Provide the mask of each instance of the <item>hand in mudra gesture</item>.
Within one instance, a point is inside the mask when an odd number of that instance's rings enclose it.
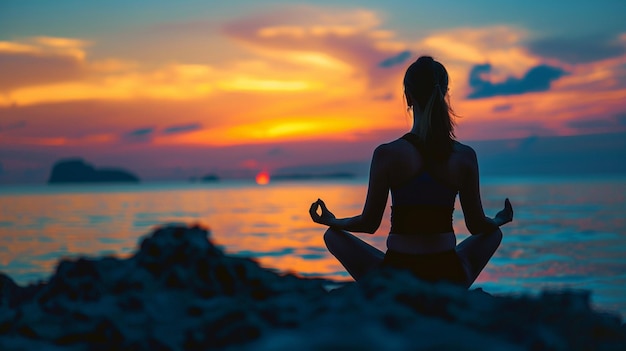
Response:
[[[309,212],[312,219],[315,223],[323,224],[331,227],[333,222],[336,218],[334,214],[328,210],[324,202],[320,198],[316,202],[312,203]],[[321,208],[321,214],[318,214],[318,208]]]
[[[504,209],[500,211],[496,214],[494,219],[496,220],[499,226],[503,225],[512,221],[513,219],[513,209],[511,204],[508,198],[505,199]]]

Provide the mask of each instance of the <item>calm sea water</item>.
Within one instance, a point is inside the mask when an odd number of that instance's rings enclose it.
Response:
[[[138,241],[154,227],[164,223],[198,223],[210,228],[212,239],[228,252],[257,258],[262,265],[281,271],[292,271],[304,276],[318,276],[341,280],[351,279],[339,264],[326,250],[322,239],[323,227],[311,222],[307,212],[311,202],[321,197],[338,217],[351,216],[360,213],[366,193],[366,179],[341,181],[309,182],[275,182],[265,186],[244,182],[140,184],[136,185],[22,186],[0,186],[0,270],[22,284],[48,278],[60,257],[111,255],[126,257],[136,249]],[[537,293],[543,289],[569,288],[593,291],[591,300],[599,309],[616,311],[626,317],[626,177],[598,178],[486,178],[482,180],[482,195],[486,214],[493,215],[500,209],[505,197],[511,198],[515,211],[515,221],[505,227],[502,245],[475,285],[493,293]],[[360,236],[383,251],[389,226],[388,212],[376,235]],[[454,225],[459,241],[468,236],[458,202]]]

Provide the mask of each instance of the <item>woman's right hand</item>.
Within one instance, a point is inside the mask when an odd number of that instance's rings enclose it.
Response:
[[[334,214],[328,210],[324,202],[320,199],[319,199],[311,205],[309,212],[312,219],[315,223],[324,224],[322,225],[332,226],[336,218]],[[317,213],[318,208],[321,208],[321,214]]]
[[[495,221],[498,226],[501,226],[512,221],[513,219],[513,209],[511,204],[508,198],[505,199],[504,209],[498,212],[494,218],[494,223]]]

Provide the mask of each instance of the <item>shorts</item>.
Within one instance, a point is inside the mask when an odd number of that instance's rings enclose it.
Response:
[[[444,281],[455,284],[467,286],[468,277],[461,260],[455,250],[452,250],[430,254],[412,254],[402,253],[390,250],[386,251],[382,264],[383,267],[390,267],[396,269],[401,269],[408,270],[421,280],[432,282],[437,282]]]

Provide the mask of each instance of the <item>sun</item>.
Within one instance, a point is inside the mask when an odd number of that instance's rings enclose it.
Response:
[[[269,173],[265,171],[262,171],[257,174],[255,179],[257,184],[261,185],[265,185],[269,183],[270,181],[270,177]]]

